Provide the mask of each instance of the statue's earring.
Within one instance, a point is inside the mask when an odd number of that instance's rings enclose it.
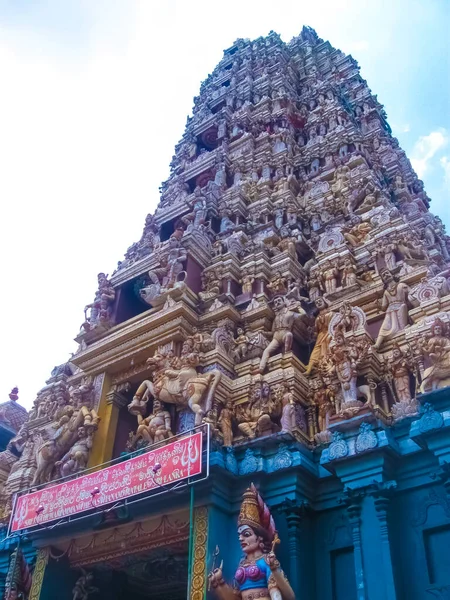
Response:
[[[264,550],[264,542],[260,542],[259,545],[260,549],[263,550]]]

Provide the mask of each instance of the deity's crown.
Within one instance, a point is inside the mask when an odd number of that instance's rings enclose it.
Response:
[[[258,533],[264,532],[269,541],[272,542],[276,532],[274,521],[269,509],[263,500],[253,484],[245,490],[238,520],[238,526],[247,525],[253,529],[256,529]]]

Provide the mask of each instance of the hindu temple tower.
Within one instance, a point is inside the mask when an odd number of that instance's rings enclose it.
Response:
[[[274,518],[281,543],[275,550],[297,598],[304,600],[420,600],[450,597],[450,338],[449,239],[440,220],[429,211],[430,200],[389,126],[384,109],[361,75],[358,63],[305,26],[299,36],[285,44],[275,32],[252,41],[238,38],[202,85],[174,154],[156,211],[147,217],[141,239],[129,247],[113,275],[98,274],[98,287],[76,339],[80,346],[70,363],[57,367],[37,397],[28,419],[0,457],[0,500],[5,528],[0,558],[5,596],[40,600],[220,598],[220,586],[208,585],[208,573],[223,560],[223,578],[230,583],[241,555],[236,527],[242,493],[254,482]],[[143,476],[155,484],[146,494],[139,486],[124,499],[112,502],[101,484],[84,489],[87,468],[99,481],[109,460],[115,473],[155,450],[164,462],[164,448],[181,447],[194,432],[203,432],[199,461],[202,477],[184,479],[173,471],[163,480],[158,462]],[[63,477],[60,498],[77,485],[89,502],[69,515],[50,490]],[[268,598],[250,587],[241,598]]]

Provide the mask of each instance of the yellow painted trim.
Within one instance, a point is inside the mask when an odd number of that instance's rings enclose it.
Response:
[[[111,460],[119,415],[119,408],[113,403],[108,401],[107,396],[111,383],[111,379],[109,375],[105,374],[102,387],[98,412],[100,419],[99,427],[94,436],[93,446],[89,457],[88,468],[98,465]]]
[[[195,509],[194,514],[194,535],[193,558],[192,575],[190,595],[190,600],[203,600],[206,586],[206,570],[207,548],[208,526],[208,511],[207,507],[203,506]]]
[[[49,557],[49,548],[42,548],[38,550],[37,555],[36,563],[32,578],[32,584],[29,596],[29,600],[39,600],[41,593],[44,576]]]

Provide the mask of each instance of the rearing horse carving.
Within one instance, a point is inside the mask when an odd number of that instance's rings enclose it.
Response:
[[[142,416],[150,395],[165,403],[181,406],[187,406],[195,413],[195,426],[200,425],[204,416],[212,407],[214,395],[221,378],[221,374],[217,369],[204,374],[197,373],[196,367],[199,361],[197,352],[192,352],[192,345],[189,339],[184,343],[182,354],[180,358],[158,352],[152,357],[147,360],[147,364],[154,370],[153,381],[145,380],[141,383],[128,409],[130,413]]]

